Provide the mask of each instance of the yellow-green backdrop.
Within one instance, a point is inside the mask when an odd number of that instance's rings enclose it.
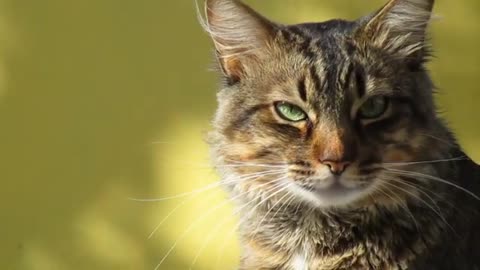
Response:
[[[10,270],[101,269],[154,269],[173,246],[172,252],[158,269],[214,269],[234,269],[238,252],[234,229],[235,220],[221,190],[216,189],[193,195],[161,202],[136,202],[128,198],[156,198],[184,193],[215,182],[216,175],[209,167],[208,153],[203,138],[215,106],[216,75],[209,71],[211,47],[207,36],[197,24],[194,0],[141,0],[131,1],[109,0],[0,0],[0,269]],[[475,0],[444,1],[437,2],[436,13],[442,18],[433,23],[432,36],[437,55],[430,66],[439,91],[438,98],[442,111],[468,153],[480,161],[479,79],[480,73],[480,2]],[[371,11],[382,4],[382,0],[263,0],[246,1],[273,19],[288,23],[323,20],[333,17],[354,18]],[[157,231],[149,236],[164,218]]]

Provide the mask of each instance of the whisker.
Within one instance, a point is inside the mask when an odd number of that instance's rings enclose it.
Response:
[[[264,203],[269,199],[279,193],[283,191],[289,187],[290,187],[290,183],[284,184],[286,183],[280,183],[279,186],[282,187],[281,189],[274,193],[269,195],[269,196],[263,199],[252,208],[246,215],[247,216],[251,215],[258,207]],[[287,177],[283,177],[283,178],[276,180],[278,181],[283,180],[289,178]]]
[[[238,222],[232,229],[229,233],[224,240],[222,244],[217,251],[217,254],[216,261],[214,269],[223,269],[219,267],[222,260],[226,245],[230,242],[229,241],[235,233],[237,230],[239,226]]]
[[[300,209],[304,204],[300,202],[298,202],[298,204],[293,214],[294,216],[298,216],[297,215],[300,210]]]
[[[392,200],[400,205],[410,217],[414,223],[417,230],[418,231],[420,231],[418,223],[410,209],[409,209],[407,204],[401,200],[401,199],[399,196],[392,192],[391,195],[393,195],[398,199],[396,200],[386,192],[391,190],[387,188],[387,191],[384,191],[381,187],[385,187],[386,186],[382,185],[379,187],[376,187],[375,190],[380,192],[382,193]],[[382,184],[384,184],[386,183],[382,181]]]
[[[150,234],[147,239],[151,239],[153,236],[159,229],[168,219],[171,216],[180,208],[187,203],[191,201],[196,198],[196,196],[200,194],[201,193],[196,193],[198,194],[195,194],[191,197],[184,200],[180,203],[165,216],[154,229]]]
[[[230,199],[216,206],[211,208],[206,212],[190,224],[186,229],[177,239],[170,248],[164,256],[159,263],[154,269],[156,270],[160,268],[160,267],[167,258],[176,247],[180,241],[184,239],[189,232],[200,222],[210,215],[215,211],[222,207],[228,203],[230,203]],[[278,181],[285,178],[286,177],[283,178],[270,180],[270,181],[261,185],[259,185],[253,188],[259,188],[263,185],[269,184],[271,182]],[[231,200],[242,196],[247,192],[243,192],[231,198]]]
[[[467,189],[448,181],[438,177],[417,172],[412,171],[396,170],[397,169],[384,168],[388,171],[402,175],[409,176],[414,176],[427,179],[430,180],[435,181],[449,185],[458,189],[468,194],[477,200],[480,200],[480,197],[479,197],[475,194]],[[418,180],[415,178],[411,178],[416,180]]]
[[[264,215],[262,219],[260,221],[256,226],[254,230],[253,231],[254,233],[253,238],[256,234],[258,229],[264,221],[268,215],[278,204],[282,203],[282,201],[285,197],[290,196],[291,196],[291,193],[287,190],[286,194],[285,194],[280,198],[279,198],[277,202],[274,203],[274,206],[273,204]],[[286,189],[292,185],[292,183],[288,183],[287,185],[286,183],[285,189]]]
[[[255,163],[249,162],[239,161],[228,159],[225,160],[229,162],[228,164],[235,164],[252,165],[262,165],[275,166],[279,166],[284,167],[289,164],[285,162],[271,163]]]
[[[258,167],[277,168],[286,168],[286,165],[277,165],[259,164],[226,164],[224,165],[216,165],[213,167],[218,168],[241,168]]]
[[[186,199],[180,203],[164,217],[159,223],[152,231],[147,238],[147,239],[151,239],[153,236],[163,224],[168,218],[172,215],[182,206],[188,201],[190,200]],[[192,197],[189,199],[193,198],[195,197]]]
[[[452,232],[456,233],[456,232],[453,227],[449,224],[443,215],[433,207],[424,200],[417,195],[405,189],[393,184],[388,182],[388,180],[383,182],[385,184],[387,184],[399,190],[404,192],[423,203],[432,210],[435,214],[439,216],[442,221],[452,230]]]
[[[225,181],[218,181],[214,183],[209,184],[199,189],[175,195],[164,197],[158,198],[148,199],[128,198],[129,200],[137,202],[160,202],[165,201],[182,198],[195,194],[204,192],[220,186],[223,184],[228,184],[228,183],[244,181],[257,177],[277,174],[284,173],[284,170],[272,170],[270,171],[258,172],[248,175],[237,178],[232,179]]]
[[[455,210],[455,211],[462,212],[462,210],[460,209],[455,205],[447,200],[445,200],[445,196],[442,196],[436,193],[429,190],[425,187],[418,184],[413,183],[397,179],[395,175],[388,175],[391,176],[389,179],[390,180],[397,182],[397,183],[405,185],[417,190],[419,192],[429,199],[438,211],[441,211],[441,209],[437,203],[438,202],[440,201],[446,204],[451,208]],[[437,200],[436,200],[430,196],[430,194],[436,197]]]
[[[220,264],[222,260],[223,256],[224,251],[225,253],[225,248],[228,243],[228,241],[227,240],[232,238],[232,237],[235,233],[237,230],[239,226],[238,222],[230,231],[224,240],[225,240],[221,246],[219,248],[217,252],[216,261],[214,269],[218,269],[220,268]],[[253,201],[250,201],[250,202],[246,204],[249,204]],[[237,210],[236,213],[238,212]]]
[[[450,141],[441,138],[430,134],[424,133],[419,133],[419,135],[431,138],[446,144],[450,146],[458,147],[459,146],[455,144]]]
[[[192,269],[199,257],[201,252],[205,249],[206,245],[210,242],[214,232],[218,231],[218,228],[224,224],[240,212],[240,210],[244,208],[254,201],[250,201],[241,207],[237,209],[236,210],[232,215],[225,218],[218,224],[214,227],[216,228],[212,230],[211,231],[207,237],[207,241],[205,242],[204,243],[197,253],[190,267],[190,270]],[[270,198],[279,192],[286,189],[288,187],[281,184],[275,186],[279,187],[283,187],[282,188],[267,198]],[[281,179],[276,180],[277,181]]]
[[[204,241],[204,242],[198,251],[191,264],[189,268],[191,270],[192,270],[194,266],[199,258],[204,249],[205,249],[212,239],[216,234],[214,233],[218,232],[219,228],[225,224],[227,222],[234,216],[232,215],[233,216],[228,216],[225,218],[212,229],[209,233]]]
[[[295,199],[296,197],[296,195],[292,193],[290,197],[287,200],[283,206],[282,206],[278,209],[277,210],[272,217],[273,220],[280,211],[281,210],[285,209],[286,210]]]
[[[445,162],[453,161],[468,160],[468,157],[466,156],[460,156],[458,157],[447,159],[429,160],[425,161],[407,162],[398,162],[386,163],[382,163],[383,165],[394,166],[403,166],[407,165],[424,164],[429,164]]]
[[[428,193],[428,190],[424,187],[418,184],[411,183],[398,179],[393,175],[394,176],[390,175],[388,176],[392,176],[388,178],[388,180],[393,181],[397,182],[396,183],[404,185],[414,189],[419,192],[421,193],[429,199],[435,206],[438,211],[442,211],[436,202],[438,202],[432,198]],[[439,195],[432,192],[432,194],[436,196],[439,199],[445,199]]]

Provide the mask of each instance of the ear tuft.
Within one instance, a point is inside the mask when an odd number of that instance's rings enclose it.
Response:
[[[361,29],[361,34],[369,39],[374,45],[382,48],[392,53],[405,57],[418,57],[426,47],[426,31],[432,16],[432,11],[434,0],[390,0],[385,6],[368,19],[367,23]]]
[[[247,62],[252,60],[261,50],[267,47],[272,40],[275,26],[269,21],[249,7],[241,2],[236,0],[206,0],[205,5],[205,18],[200,17],[200,21],[205,31],[209,33],[213,40],[221,67],[226,76],[235,81],[239,80],[244,74],[246,68]]]

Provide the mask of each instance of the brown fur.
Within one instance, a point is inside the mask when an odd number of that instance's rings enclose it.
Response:
[[[298,269],[298,262],[310,269],[477,269],[480,265],[479,194],[479,167],[464,155],[453,136],[437,115],[433,99],[433,86],[424,65],[429,56],[429,46],[426,42],[426,30],[434,0],[392,0],[377,12],[356,21],[333,20],[327,22],[284,26],[269,21],[241,2],[234,0],[206,0],[207,20],[203,24],[214,40],[223,81],[218,97],[219,105],[209,140],[216,165],[229,192],[239,208],[241,215],[240,233],[244,249],[240,269]],[[385,112],[374,119],[360,117],[360,112],[366,102],[380,96],[389,102]],[[276,110],[277,102],[287,102],[301,108],[306,114],[305,120],[295,122],[284,119]]]

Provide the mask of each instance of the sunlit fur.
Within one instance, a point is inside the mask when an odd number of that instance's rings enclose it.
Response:
[[[479,169],[460,149],[453,136],[436,113],[433,97],[434,88],[424,65],[429,56],[426,32],[434,0],[392,0],[377,12],[356,21],[335,20],[295,25],[281,25],[269,21],[237,0],[208,0],[203,25],[213,38],[223,80],[218,96],[218,108],[209,138],[215,164],[241,215],[240,231],[244,250],[240,269],[292,269],[303,258],[308,269],[473,269],[480,266],[480,231],[478,213]],[[390,105],[382,116],[374,119],[361,119],[358,111],[367,100],[377,96],[387,97]],[[306,121],[290,122],[282,118],[275,109],[276,102],[287,102],[300,107],[309,117]],[[334,175],[322,158],[331,156],[352,162],[341,175]],[[242,176],[244,181],[228,181]]]

